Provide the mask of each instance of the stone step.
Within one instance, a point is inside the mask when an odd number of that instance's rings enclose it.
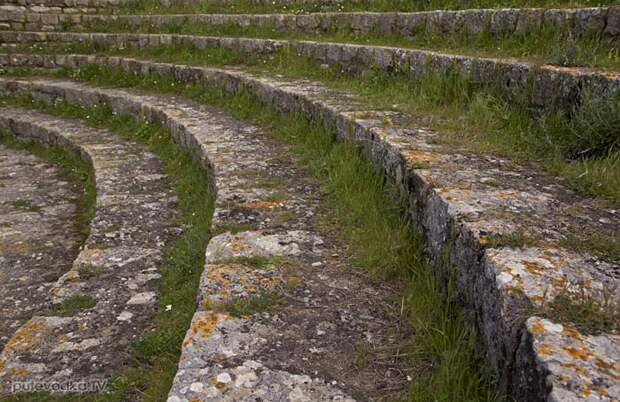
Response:
[[[507,98],[522,102],[525,93],[532,106],[542,108],[561,108],[571,111],[585,93],[603,100],[612,96],[620,90],[620,77],[617,73],[570,67],[559,67],[547,65],[539,66],[516,60],[472,57],[405,48],[307,41],[239,38],[168,34],[134,34],[31,32],[0,31],[0,40],[9,43],[44,43],[51,42],[72,43],[89,41],[111,45],[126,45],[140,48],[159,45],[192,44],[200,48],[223,48],[253,55],[272,55],[283,49],[288,49],[295,54],[339,67],[346,71],[359,72],[375,67],[386,72],[402,71],[415,80],[429,74],[447,74],[455,69],[475,82],[487,85],[491,84]]]
[[[401,359],[374,362],[365,367],[353,369],[356,356],[356,345],[369,342],[371,350],[393,347],[403,341],[404,331],[394,331],[398,324],[397,309],[389,317],[387,303],[394,298],[392,289],[356,274],[342,252],[343,246],[332,235],[319,233],[315,223],[318,207],[325,200],[318,183],[293,164],[290,152],[250,125],[230,118],[215,110],[176,98],[108,89],[98,89],[66,81],[32,80],[2,80],[1,92],[27,93],[50,104],[63,99],[89,107],[106,103],[115,111],[133,114],[162,124],[170,130],[177,143],[213,172],[217,191],[214,227],[245,227],[244,232],[226,231],[211,239],[206,252],[206,264],[197,297],[198,307],[184,341],[179,369],[170,394],[170,401],[199,399],[230,400],[259,397],[269,400],[300,398],[304,400],[352,400],[386,395],[385,387],[395,392],[407,386],[406,370]],[[232,317],[226,303],[249,297],[275,297],[279,300],[277,308],[247,317]],[[267,258],[268,264],[257,266],[251,259],[258,257]],[[375,373],[387,371],[391,374],[383,378]]]
[[[111,23],[123,24],[130,28],[144,27],[159,28],[189,24],[217,27],[226,26],[272,28],[279,32],[296,33],[320,33],[349,32],[362,35],[372,33],[390,36],[411,37],[424,32],[442,35],[490,33],[496,35],[521,35],[537,32],[543,28],[568,35],[593,35],[614,36],[620,34],[620,7],[594,7],[592,8],[563,9],[528,8],[478,9],[451,11],[440,10],[417,12],[333,12],[302,14],[169,14],[155,15],[151,14],[137,15],[59,14],[28,13],[24,16],[0,12],[0,24],[7,24],[12,29],[39,30],[87,30],[94,24],[103,27]]]
[[[78,154],[93,167],[97,191],[95,215],[90,225],[90,233],[71,267],[48,288],[38,307],[43,314],[34,316],[13,334],[0,353],[0,389],[6,393],[14,382],[47,384],[86,381],[102,381],[129,362],[129,344],[140,338],[150,326],[157,306],[160,269],[164,263],[163,248],[182,233],[178,223],[180,217],[170,179],[165,176],[161,162],[141,145],[122,139],[108,131],[87,127],[77,122],[23,109],[1,107],[0,112],[0,129],[11,133],[20,139],[61,146]],[[83,309],[71,309],[78,299],[85,304]]]
[[[587,295],[595,300],[618,299],[619,262],[605,262],[589,254],[579,254],[562,246],[563,237],[585,233],[615,233],[620,223],[618,211],[605,203],[577,194],[560,181],[531,167],[521,166],[505,158],[470,154],[433,141],[438,134],[423,127],[401,127],[385,124],[386,119],[397,123],[402,116],[394,113],[362,109],[352,96],[331,91],[314,82],[276,79],[256,76],[239,70],[214,69],[152,62],[118,57],[60,55],[56,57],[22,57],[19,62],[29,61],[40,66],[63,66],[75,68],[91,63],[118,67],[128,73],[170,75],[182,82],[222,88],[232,92],[244,89],[277,110],[299,112],[336,130],[339,137],[358,140],[365,148],[370,158],[393,179],[409,201],[410,216],[426,239],[428,258],[443,281],[454,275],[458,292],[474,313],[481,341],[491,368],[499,375],[506,393],[518,400],[583,400],[594,392],[607,401],[619,397],[617,388],[620,336],[608,333],[593,335],[578,331],[570,322],[554,323],[553,318],[543,319],[535,314],[561,295]],[[5,78],[0,81],[2,90],[76,98],[81,91],[88,91],[90,102],[102,99],[125,110],[142,110],[149,118],[168,119],[144,104],[139,108],[114,100],[115,90],[88,89],[80,84],[42,80],[26,82]],[[535,244],[513,247],[489,244],[492,237],[526,232],[537,237]]]
[[[14,332],[31,317],[38,312],[46,299],[50,288],[59,277],[71,268],[71,264],[77,255],[82,240],[77,223],[76,200],[82,190],[68,180],[58,167],[26,150],[0,145],[0,295],[0,351]]]

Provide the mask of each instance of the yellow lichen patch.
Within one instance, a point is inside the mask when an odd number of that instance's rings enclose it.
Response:
[[[538,351],[540,354],[547,355],[551,355],[554,353],[554,349],[552,345],[548,344],[542,344],[538,347]]]
[[[581,393],[581,396],[585,397],[589,397],[591,394],[591,392],[588,388],[584,388]]]
[[[67,280],[73,282],[78,280],[79,278],[79,274],[75,271],[71,270],[66,273],[66,276]]]
[[[522,263],[527,271],[531,274],[538,275],[542,275],[544,272],[544,268],[537,264],[533,262],[525,260],[523,260]]]
[[[404,151],[404,155],[408,162],[413,163],[418,163],[429,164],[439,162],[441,162],[442,154],[435,152],[431,152],[422,150],[414,149]]]
[[[24,352],[30,349],[49,333],[50,329],[49,327],[40,322],[34,321],[30,321],[17,331],[5,346],[6,351]]]
[[[531,332],[534,334],[541,334],[545,332],[545,329],[541,322],[538,320],[536,320],[531,327]]]
[[[203,339],[208,338],[211,333],[216,327],[221,318],[226,318],[226,316],[222,316],[217,313],[212,311],[208,311],[203,314],[199,319],[192,323],[192,326],[191,326],[193,333],[201,335]]]
[[[607,370],[609,370],[620,371],[620,364],[617,364],[609,363],[605,361],[599,357],[595,357],[596,364],[602,369]]]
[[[563,329],[563,334],[571,338],[578,340],[582,340],[580,333],[574,329],[570,328],[571,327],[564,326]]]
[[[244,208],[257,209],[274,209],[282,207],[285,204],[281,201],[268,201],[256,200],[258,201],[254,201],[240,204],[240,206]]]
[[[217,389],[223,389],[227,387],[227,384],[225,383],[220,382],[215,378],[211,378],[210,381]]]
[[[193,338],[191,335],[187,335],[184,339],[182,343],[182,347],[184,348],[191,343],[191,342]]]
[[[571,369],[576,372],[582,374],[585,372],[584,368],[575,364],[569,363],[560,363],[561,366]]]
[[[584,348],[582,349],[569,346],[562,347],[568,354],[574,358],[577,358],[582,360],[585,361],[590,357],[593,355],[592,352]]]
[[[24,368],[10,368],[9,371],[10,374],[17,377],[24,376],[28,374],[28,370]]]
[[[0,373],[1,373],[5,370],[6,366],[6,363],[2,360],[0,360]]]

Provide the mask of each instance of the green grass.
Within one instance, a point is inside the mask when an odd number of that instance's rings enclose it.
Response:
[[[96,191],[94,173],[91,165],[77,154],[58,146],[43,145],[37,142],[21,140],[9,133],[0,130],[0,144],[17,149],[23,149],[59,167],[62,175],[71,183],[75,185],[79,195],[75,202],[76,208],[76,228],[80,234],[83,242],[88,236],[90,232],[90,223],[94,215],[96,200]],[[29,210],[35,207],[35,212],[41,209],[26,202]]]
[[[576,190],[620,204],[620,155],[618,130],[620,130],[620,93],[604,102],[585,96],[581,105],[571,110],[540,110],[533,108],[526,87],[522,92],[522,101],[506,100],[495,87],[496,83],[479,84],[456,72],[443,75],[429,73],[419,80],[412,80],[403,73],[388,74],[371,69],[357,75],[348,74],[336,68],[323,68],[316,61],[298,57],[285,49],[272,56],[262,58],[225,49],[199,49],[191,45],[156,46],[139,50],[97,47],[87,42],[75,45],[56,45],[43,49],[38,45],[34,52],[85,53],[96,52],[129,56],[158,61],[192,65],[229,66],[243,66],[253,73],[317,80],[328,87],[353,93],[372,110],[383,109],[403,112],[410,118],[401,125],[425,126],[437,130],[440,134],[438,141],[467,148],[471,151],[509,157],[518,162],[533,161],[543,166],[547,171],[564,178]],[[118,80],[126,79],[120,74]]]
[[[603,260],[613,262],[620,261],[620,232],[612,236],[599,233],[595,233],[588,236],[569,236],[563,239],[562,244],[565,247],[580,252],[596,255]]]
[[[409,38],[399,34],[387,34],[379,32],[359,33],[348,27],[334,26],[322,32],[303,33],[286,30],[279,30],[272,26],[240,26],[236,24],[217,25],[192,23],[188,21],[158,25],[148,24],[132,25],[119,21],[92,24],[83,30],[91,32],[112,32],[189,34],[211,36],[303,40],[403,47],[439,51],[470,56],[501,58],[516,58],[538,64],[552,64],[561,66],[590,67],[608,70],[620,70],[620,44],[616,38],[596,35],[576,36],[556,31],[550,26],[526,34],[504,35],[493,34],[488,27],[479,34],[468,34],[464,32],[445,34],[434,32],[418,32]]]
[[[161,293],[160,304],[155,320],[155,329],[132,347],[133,362],[108,383],[110,394],[102,396],[55,397],[50,395],[30,394],[8,397],[8,401],[65,401],[69,400],[118,401],[141,399],[145,401],[164,401],[177,368],[182,340],[195,310],[195,297],[200,276],[204,263],[204,251],[210,235],[209,230],[213,208],[207,173],[185,153],[175,146],[168,132],[159,126],[137,121],[127,115],[113,113],[105,106],[89,109],[60,102],[51,108],[26,98],[4,97],[1,102],[21,106],[36,107],[46,112],[70,118],[80,118],[95,127],[106,128],[132,140],[146,144],[163,161],[167,174],[175,179],[175,186],[186,227],[184,234],[165,249],[166,264],[162,271]],[[171,312],[166,310],[165,305],[173,305]]]
[[[486,8],[525,7],[588,7],[617,4],[617,0],[461,0],[344,0],[329,2],[311,2],[297,1],[287,5],[274,4],[270,1],[256,2],[245,0],[234,0],[225,4],[214,1],[203,1],[196,5],[185,5],[181,2],[173,2],[174,7],[163,7],[158,0],[143,0],[122,8],[122,13],[141,13],[152,14],[201,12],[206,13],[299,13],[333,11],[416,11],[442,9]]]
[[[208,306],[210,309],[221,312],[225,312],[234,317],[247,317],[269,311],[273,310],[282,304],[282,300],[281,296],[274,292],[266,292],[258,295],[240,298],[235,299],[213,305]]]
[[[96,300],[92,297],[88,295],[76,295],[68,298],[64,300],[57,306],[53,309],[52,314],[58,314],[62,316],[72,316],[83,310],[93,308],[96,304]]]
[[[410,323],[415,336],[410,343],[411,365],[420,369],[420,375],[415,379],[406,397],[410,400],[452,400],[475,401],[495,399],[486,380],[480,373],[478,359],[474,350],[475,334],[454,303],[454,297],[444,295],[432,269],[425,262],[420,252],[423,248],[420,240],[412,236],[402,204],[395,201],[395,191],[390,182],[370,165],[362,151],[352,142],[336,142],[331,131],[296,114],[278,114],[247,93],[231,94],[221,89],[187,85],[167,78],[125,74],[110,68],[90,66],[74,73],[82,80],[102,85],[111,85],[154,90],[180,95],[222,108],[225,112],[267,128],[274,137],[290,145],[292,150],[311,173],[321,180],[329,201],[328,226],[336,229],[350,247],[352,264],[380,278],[399,280],[405,288],[403,313]],[[151,344],[176,348],[180,343],[165,337],[157,337],[139,349],[147,352],[159,349]],[[163,374],[149,377],[149,382],[169,384],[166,374],[172,378],[173,372],[162,369]],[[141,380],[126,376],[121,379],[127,383],[137,382],[138,386],[147,387]],[[145,400],[157,400],[147,391]],[[175,304],[165,300],[165,304]]]
[[[567,292],[557,296],[551,301],[534,313],[543,317],[550,318],[556,322],[565,323],[570,326],[579,330],[582,334],[599,335],[603,333],[619,333],[620,329],[620,302],[612,299],[611,292],[606,299],[602,301],[589,295],[584,292],[581,294],[572,294]]]
[[[18,199],[19,200],[10,201],[9,204],[10,205],[14,208],[24,211],[29,212],[35,212],[37,213],[41,211],[41,207],[38,206],[33,204],[32,202],[28,200]]]

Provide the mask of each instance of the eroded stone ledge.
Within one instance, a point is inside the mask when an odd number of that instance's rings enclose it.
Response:
[[[350,395],[361,398],[384,395],[386,380],[394,390],[405,388],[407,382],[405,371],[393,369],[393,359],[388,363],[377,362],[351,372],[358,342],[369,342],[372,348],[400,341],[396,317],[386,317],[387,289],[345,269],[346,256],[339,256],[342,247],[330,237],[318,235],[314,220],[322,196],[317,182],[304,176],[291,162],[288,152],[251,126],[225,116],[211,109],[175,98],[93,88],[66,81],[14,80],[2,80],[0,87],[9,92],[26,93],[50,103],[64,99],[91,107],[105,102],[115,111],[128,113],[161,123],[169,129],[178,144],[212,169],[218,192],[213,227],[247,227],[243,232],[225,232],[211,239],[206,252],[206,267],[201,279],[197,311],[183,343],[179,370],[170,393],[169,401],[201,399],[222,400],[258,397],[268,400],[296,399],[352,401]],[[284,301],[276,310],[234,319],[226,313],[226,303],[249,297],[262,297],[276,291]],[[271,263],[261,267],[253,266],[251,258],[267,258]],[[377,368],[390,371],[389,379],[377,378]]]
[[[357,139],[366,147],[369,157],[393,179],[409,200],[411,217],[426,240],[428,258],[444,281],[454,273],[459,294],[474,312],[481,339],[491,366],[499,375],[503,390],[518,400],[586,400],[589,395],[597,395],[603,400],[618,399],[619,352],[620,337],[616,334],[587,335],[578,331],[569,323],[560,324],[530,316],[532,309],[550,302],[559,294],[586,292],[596,299],[618,291],[619,267],[617,263],[606,263],[591,255],[579,255],[560,246],[563,236],[587,232],[612,233],[618,228],[619,218],[615,209],[573,192],[558,180],[502,158],[474,155],[437,144],[432,138],[438,134],[420,127],[400,128],[385,124],[384,116],[397,123],[400,117],[393,113],[363,110],[350,96],[347,102],[342,101],[344,94],[333,93],[316,83],[305,81],[286,81],[256,76],[240,71],[192,67],[122,58],[71,55],[47,56],[24,56],[4,56],[0,61],[6,65],[66,66],[77,67],[90,63],[115,66],[135,74],[170,74],[180,81],[222,87],[232,92],[244,89],[280,111],[297,111],[336,130],[340,137]],[[487,248],[488,236],[520,232],[541,237],[536,245],[522,248]]]
[[[305,41],[212,37],[189,35],[161,34],[56,33],[26,32],[0,32],[0,39],[8,43],[61,42],[65,43],[91,41],[112,45],[125,45],[143,47],[165,44],[193,44],[200,48],[224,48],[251,54],[271,55],[286,47],[298,55],[307,57],[354,72],[375,68],[387,72],[402,71],[414,80],[433,73],[445,74],[455,69],[476,82],[487,85],[493,85],[506,96],[517,101],[522,101],[525,95],[535,107],[557,107],[572,110],[585,92],[599,99],[607,99],[620,89],[620,75],[582,68],[557,67],[548,65],[538,67],[527,63],[506,59],[481,58],[446,54],[430,51],[403,48]]]
[[[163,260],[163,247],[180,234],[179,213],[170,180],[166,177],[160,161],[142,146],[122,139],[105,130],[94,129],[75,122],[28,110],[5,107],[0,109],[0,129],[8,131],[22,139],[57,145],[77,153],[93,166],[97,191],[95,215],[90,225],[90,234],[72,266],[52,285],[38,307],[45,315],[34,316],[14,333],[0,353],[0,393],[9,392],[12,382],[44,381],[50,382],[103,380],[128,363],[130,343],[139,339],[151,325],[158,298],[158,281]],[[8,92],[4,82],[0,91]],[[40,98],[49,99],[44,93]]]
[[[68,181],[58,167],[25,150],[0,145],[0,295],[0,351],[16,330],[33,315],[40,311],[42,303],[47,297],[50,288],[59,277],[69,270],[83,239],[77,226],[78,217],[75,204],[82,189],[74,183]]]
[[[300,33],[328,33],[336,31],[349,31],[359,35],[373,33],[406,37],[411,37],[424,32],[444,35],[457,34],[475,34],[486,32],[497,35],[520,35],[537,32],[542,29],[551,29],[559,33],[574,35],[596,35],[615,36],[620,34],[620,7],[600,7],[598,8],[566,9],[479,9],[452,11],[443,10],[408,13],[391,12],[383,13],[370,12],[295,14],[191,14],[165,15],[98,15],[92,14],[50,15],[38,13],[14,14],[3,14],[0,10],[0,24],[5,23],[7,29],[46,30],[75,30],[86,29],[93,24],[121,23],[133,28],[142,25],[158,27],[188,24],[215,26],[261,27],[272,28],[279,32]]]

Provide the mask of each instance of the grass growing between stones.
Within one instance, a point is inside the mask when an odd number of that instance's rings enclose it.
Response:
[[[86,295],[76,295],[66,299],[50,312],[53,314],[57,314],[63,316],[72,316],[82,310],[89,309],[96,305],[96,300],[92,296]]]
[[[45,146],[33,141],[23,141],[8,133],[0,130],[0,144],[13,148],[26,150],[43,159],[59,167],[63,176],[76,186],[79,196],[75,201],[76,209],[76,227],[81,236],[82,243],[87,238],[90,232],[90,223],[94,215],[96,199],[96,191],[94,173],[90,164],[81,158],[75,153],[67,150],[58,146]],[[40,208],[27,203],[22,206],[33,212],[38,212]]]
[[[300,0],[288,2],[268,1],[235,0],[225,1],[204,1],[194,4],[172,0],[173,7],[164,7],[159,0],[142,0],[137,2],[133,2],[122,8],[124,13],[164,14],[169,13],[221,13],[234,14],[249,13],[253,14],[262,13],[299,13],[337,11],[415,11],[450,9],[485,8],[526,7],[589,7],[609,5],[615,4],[615,0],[470,0],[466,1],[458,0],[340,0],[317,2]]]
[[[36,107],[46,112],[68,118],[80,118],[95,127],[108,129],[134,141],[145,143],[164,163],[167,174],[175,179],[175,188],[183,214],[184,234],[164,250],[167,262],[162,272],[160,305],[155,320],[155,329],[132,346],[133,364],[108,382],[110,394],[98,396],[55,396],[39,394],[28,394],[9,397],[8,401],[123,401],[140,399],[146,401],[160,401],[165,399],[175,373],[180,353],[181,344],[195,310],[195,300],[199,279],[204,263],[204,251],[210,235],[209,231],[212,212],[212,195],[209,189],[207,174],[200,165],[175,146],[168,132],[159,126],[136,121],[128,115],[113,114],[106,106],[89,109],[60,102],[52,107],[45,106],[29,98],[2,98],[2,102],[27,107]]]
[[[400,124],[434,128],[440,133],[440,141],[476,152],[510,157],[518,162],[534,161],[553,174],[565,178],[572,187],[581,192],[608,199],[616,204],[620,204],[620,93],[606,102],[585,95],[581,105],[569,112],[558,110],[542,111],[532,107],[526,89],[523,93],[523,100],[518,102],[506,100],[492,83],[485,85],[479,84],[456,72],[443,75],[429,73],[421,80],[413,80],[402,73],[387,74],[373,69],[354,75],[293,54],[285,49],[274,55],[261,57],[223,49],[199,49],[192,45],[169,45],[149,47],[142,49],[112,48],[91,43],[82,43],[73,45],[52,44],[48,46],[35,45],[29,51],[53,53],[99,53],[123,55],[158,61],[192,65],[235,66],[243,65],[249,72],[317,80],[328,87],[349,92],[358,96],[358,100],[372,108],[404,112],[411,118]]]
[[[499,58],[516,58],[537,64],[547,64],[576,67],[588,67],[609,70],[620,70],[620,44],[616,38],[596,35],[577,36],[559,32],[550,27],[543,27],[538,30],[524,34],[501,35],[493,34],[488,27],[478,34],[469,34],[462,32],[451,34],[444,34],[436,32],[415,32],[409,37],[399,34],[388,34],[374,31],[363,33],[356,32],[350,27],[335,27],[321,32],[303,33],[291,31],[278,30],[273,26],[240,26],[236,24],[217,25],[194,23],[188,21],[158,25],[149,24],[131,25],[118,20],[88,25],[83,31],[94,32],[168,34],[186,34],[210,36],[300,40],[403,47],[438,51],[469,56]]]
[[[336,142],[331,131],[296,114],[279,114],[263,105],[254,97],[245,93],[230,94],[221,89],[187,85],[166,77],[153,77],[127,74],[115,69],[91,66],[80,70],[75,76],[90,83],[147,89],[179,95],[219,107],[233,116],[249,120],[260,126],[268,128],[274,137],[289,144],[313,174],[321,180],[330,202],[331,220],[339,229],[351,250],[351,259],[354,265],[368,271],[378,277],[396,279],[405,284],[404,309],[415,334],[410,346],[411,364],[419,368],[422,374],[413,381],[410,390],[404,398],[408,400],[458,400],[469,401],[492,400],[493,396],[484,377],[480,374],[477,356],[474,351],[474,331],[464,320],[452,299],[443,294],[432,270],[425,263],[421,255],[422,245],[419,239],[412,236],[401,205],[394,201],[395,192],[390,183],[371,166],[359,148],[352,143]]]

